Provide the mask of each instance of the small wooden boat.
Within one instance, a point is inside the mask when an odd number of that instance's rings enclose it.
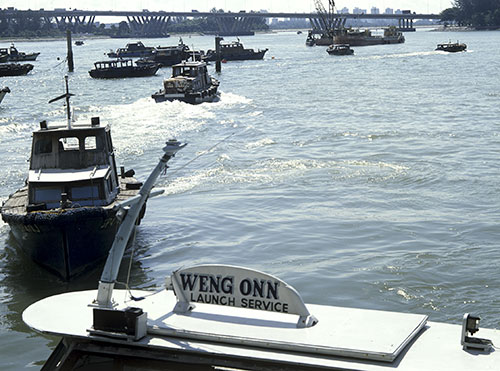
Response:
[[[435,50],[447,52],[461,52],[466,50],[468,46],[464,43],[459,43],[458,41],[455,43],[450,43],[452,42],[446,43],[438,44]]]
[[[7,93],[10,93],[10,89],[7,87],[3,87],[5,88],[0,89],[0,104],[3,101],[4,97]]]
[[[110,126],[101,124],[99,117],[93,117],[89,123],[79,124],[71,122],[69,103],[70,94],[67,89],[66,93],[50,101],[66,98],[68,125],[50,125],[45,121],[40,122],[40,129],[33,132],[33,138],[29,169],[26,184],[9,196],[0,209],[3,221],[9,224],[12,233],[20,248],[34,261],[59,277],[67,281],[82,273],[94,269],[107,255],[122,219],[116,217],[120,204],[137,195],[142,184],[135,179],[133,170],[118,172],[111,137]],[[144,208],[137,219],[137,224],[145,213]]]
[[[220,43],[220,56],[221,60],[224,59],[227,61],[240,60],[256,60],[263,59],[264,55],[268,50],[267,48],[262,50],[261,49],[257,50],[246,48],[244,48],[242,43],[238,40],[227,43]],[[209,49],[206,54],[206,61],[216,61],[217,56],[216,51]]]
[[[134,65],[131,59],[117,59],[119,60],[101,61],[94,63],[95,68],[89,71],[90,76],[94,78],[116,78],[139,77],[154,76],[160,67],[160,65],[156,63],[151,63],[136,65]]]
[[[331,55],[352,55],[354,54],[354,50],[350,48],[351,47],[347,44],[333,44],[328,47],[327,52]]]
[[[204,102],[212,102],[219,97],[217,90],[219,85],[219,81],[211,77],[208,73],[206,63],[198,61],[185,61],[172,67],[173,69],[172,76],[164,80],[163,89],[153,94],[152,97],[157,102],[170,101],[177,100],[192,104],[196,104]]]
[[[5,64],[0,64],[0,77],[11,76],[18,76],[25,75],[32,70],[34,66],[31,64],[24,64],[9,63]]]
[[[146,47],[142,42],[138,41],[139,42],[131,43],[127,44],[125,48],[119,48],[114,52],[112,51],[107,54],[109,58],[132,58],[149,57],[153,55],[155,51],[155,47]]]

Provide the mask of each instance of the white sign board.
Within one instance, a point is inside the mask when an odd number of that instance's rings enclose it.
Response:
[[[294,288],[278,278],[268,274],[246,268],[227,265],[200,265],[172,272],[171,281],[172,287],[176,295],[178,302],[174,309],[175,313],[186,313],[195,307],[190,303],[201,303],[228,306],[299,315],[298,327],[310,327],[317,323],[316,318],[310,314],[301,297]]]

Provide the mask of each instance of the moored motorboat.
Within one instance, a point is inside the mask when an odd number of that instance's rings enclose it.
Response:
[[[134,43],[129,43],[123,48],[118,48],[116,51],[107,53],[108,57],[113,58],[133,58],[148,57],[152,56],[155,51],[155,47],[147,47],[141,42],[139,41]]]
[[[69,98],[72,94],[68,92],[50,102],[66,97],[66,105],[68,112],[68,125],[48,125],[46,121],[40,122],[40,129],[33,132],[32,146],[28,177],[25,185],[9,196],[2,206],[1,213],[3,221],[9,224],[12,234],[22,250],[37,263],[65,280],[69,280],[82,273],[92,269],[107,256],[121,221],[117,216],[119,204],[137,195],[141,184],[133,176],[133,171],[125,172],[122,168],[121,175],[117,172],[109,125],[102,125],[98,117],[92,118],[90,123],[80,124],[72,123],[69,112]]]
[[[7,63],[5,64],[0,64],[0,77],[11,76],[19,76],[28,74],[28,73],[35,67],[31,64]]]
[[[7,54],[8,56],[8,61],[14,62],[25,61],[35,61],[40,53],[39,52],[27,53],[23,52],[19,52],[12,42],[11,47],[7,48],[0,48],[0,54]]]
[[[327,49],[327,52],[331,55],[352,55],[354,54],[354,50],[350,48],[350,45],[346,44],[332,44],[334,45],[330,45]]]
[[[268,50],[267,48],[262,50],[256,50],[248,48],[244,48],[243,44],[239,40],[226,43],[220,43],[220,56],[221,60],[231,61],[238,60],[254,60],[263,59],[264,55]],[[205,57],[207,61],[216,61],[217,57],[215,50],[209,49],[206,53]]]
[[[150,63],[135,65],[131,59],[118,59],[116,60],[94,62],[94,69],[89,71],[90,76],[94,78],[116,78],[139,77],[154,76],[160,67],[160,65],[156,63]]]
[[[0,89],[0,103],[2,102],[4,98],[7,93],[10,93],[10,89],[7,87],[3,87],[5,88]]]
[[[466,50],[468,46],[464,43],[459,43],[458,41],[455,43],[450,42],[446,43],[438,44],[435,50],[439,51],[452,52],[461,52]]]
[[[153,94],[152,97],[156,102],[170,101],[177,100],[192,104],[196,104],[206,102],[211,102],[219,98],[218,92],[219,82],[208,74],[207,66],[205,62],[195,61],[185,61],[172,67],[172,76],[163,82],[163,89]]]

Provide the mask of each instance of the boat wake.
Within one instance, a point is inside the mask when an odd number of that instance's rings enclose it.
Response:
[[[434,51],[417,52],[407,53],[389,54],[370,56],[361,58],[359,59],[372,60],[376,60],[392,58],[398,58],[417,57],[426,56],[430,55],[439,54],[441,53],[437,51],[432,50]]]
[[[372,182],[383,182],[393,179],[405,177],[409,169],[405,166],[381,162],[355,161],[345,161],[302,159],[289,160],[273,159],[258,161],[248,168],[235,168],[231,156],[227,154],[220,154],[217,158],[215,167],[192,172],[187,177],[170,178],[170,184],[159,185],[165,190],[164,196],[189,192],[193,190],[204,191],[219,188],[227,189],[227,185],[244,184],[274,185],[288,182],[293,178],[299,184],[302,178],[305,182],[311,177],[324,177],[324,182],[329,184],[333,181],[341,182],[356,179],[368,180]],[[249,144],[245,147],[249,149],[276,144],[272,139],[267,138]],[[318,174],[317,170],[326,170]]]

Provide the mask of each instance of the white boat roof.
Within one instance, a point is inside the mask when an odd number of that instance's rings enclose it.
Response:
[[[125,290],[114,290],[114,299],[122,309],[129,306],[142,308],[148,315],[148,334],[140,340],[134,342],[91,335],[87,331],[93,324],[93,307],[88,305],[97,297],[97,290],[66,293],[46,298],[32,305],[23,312],[23,319],[30,327],[47,334],[105,341],[114,344],[120,343],[145,348],[161,349],[166,351],[193,351],[202,355],[264,361],[288,365],[290,369],[306,366],[342,370],[380,371],[389,369],[404,370],[497,370],[500,363],[500,352],[484,353],[462,349],[460,342],[461,326],[429,322],[425,324],[426,316],[400,313],[307,304],[308,309],[320,320],[315,326],[307,328],[295,328],[296,319],[289,321],[282,318],[283,314],[265,312],[265,319],[259,311],[197,303],[194,311],[187,316],[170,312],[177,301],[173,293],[165,290],[153,295],[145,291],[132,291],[135,297],[146,297],[140,301],[125,300],[127,294]],[[500,330],[480,329],[481,336],[492,340],[494,344],[500,344]],[[399,349],[400,353],[393,362],[379,362],[386,357]],[[368,355],[377,357],[368,360]],[[416,336],[410,339],[413,332]]]
[[[28,178],[28,182],[33,183],[64,183],[82,181],[104,178],[110,170],[110,166],[103,166],[97,169],[93,167],[82,169],[43,169],[29,170]]]
[[[205,62],[197,61],[184,61],[182,62],[174,65],[171,67],[200,67],[206,65],[206,63]]]
[[[108,128],[109,126],[108,124],[100,122],[98,125],[93,125],[88,121],[83,121],[79,122],[75,122],[71,123],[71,128],[68,128],[67,123],[47,123],[47,129],[39,129],[34,132],[46,132],[74,130],[102,130]]]

